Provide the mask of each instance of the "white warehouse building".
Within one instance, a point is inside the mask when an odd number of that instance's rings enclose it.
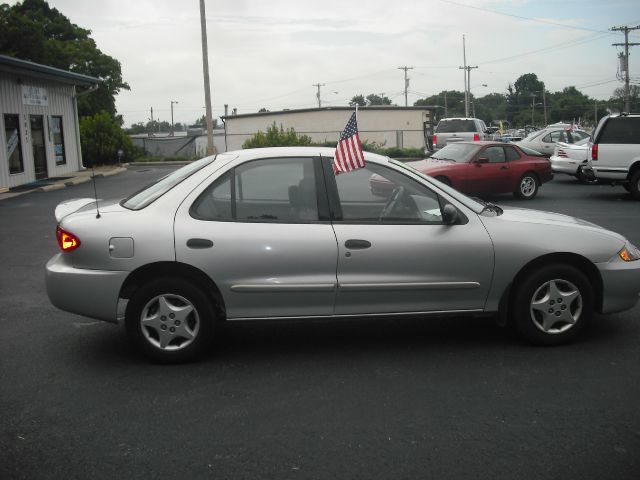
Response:
[[[299,134],[309,135],[314,143],[337,142],[341,133],[354,110],[354,107],[325,107],[319,108],[222,116],[225,126],[226,151],[241,149],[244,142],[252,137],[259,131],[265,132],[274,122],[279,129],[282,125],[285,130],[292,128]],[[425,148],[435,125],[434,118],[435,107],[421,106],[408,107],[386,106],[372,106],[358,108],[358,128],[361,141],[373,142],[386,148],[394,147],[405,148]]]
[[[0,137],[0,191],[43,179],[62,176],[84,168],[82,163],[76,98],[80,95],[94,90],[100,81],[96,78],[6,56],[0,56],[0,129],[3,133]]]

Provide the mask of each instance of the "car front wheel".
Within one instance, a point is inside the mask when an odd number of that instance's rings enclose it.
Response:
[[[516,192],[515,190],[514,195],[518,198],[528,200],[533,199],[536,195],[538,191],[538,182],[537,177],[531,173],[527,173],[522,176],[518,182]]]
[[[193,360],[201,355],[212,339],[215,313],[210,301],[201,289],[187,280],[172,277],[155,279],[136,290],[126,308],[125,318],[127,333],[135,345],[148,357],[160,363],[179,363]]]
[[[593,289],[587,278],[580,270],[568,265],[548,265],[537,270],[527,276],[516,288],[512,305],[513,322],[519,334],[531,343],[539,345],[554,345],[566,343],[572,340],[584,330],[590,322],[594,310]]]

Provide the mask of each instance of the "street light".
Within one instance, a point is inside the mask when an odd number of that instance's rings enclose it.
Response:
[[[171,103],[171,127],[170,136],[174,136],[174,126],[173,107],[174,103],[177,104],[180,102],[171,100],[170,105]]]

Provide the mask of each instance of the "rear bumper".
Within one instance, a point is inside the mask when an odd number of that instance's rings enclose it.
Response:
[[[80,315],[110,322],[117,322],[117,305],[121,287],[129,272],[123,271],[113,271],[78,269],[67,263],[67,258],[64,254],[60,253],[50,259],[46,266],[45,273],[45,280],[47,293],[52,304],[61,310]]]
[[[576,175],[578,168],[583,162],[578,160],[558,157],[552,156],[550,158],[551,166],[553,173],[563,173],[572,175]]]
[[[612,313],[626,310],[634,307],[640,298],[640,260],[630,262],[616,261],[600,264],[596,264],[600,272],[603,283],[603,298],[602,313]]]

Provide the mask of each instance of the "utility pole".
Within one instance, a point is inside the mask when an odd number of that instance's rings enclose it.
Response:
[[[445,89],[444,94],[444,118],[447,118],[447,110],[448,112],[447,103],[447,92]]]
[[[209,75],[208,52],[205,6],[204,0],[200,0],[201,33],[202,43],[203,70],[204,78],[205,100],[207,132],[207,155],[213,155],[214,151],[213,138],[213,126]]]
[[[173,105],[178,103],[180,102],[171,100],[170,105],[171,103],[171,127],[170,136],[174,136],[174,124],[173,109]]]
[[[150,116],[151,114],[150,121],[150,127],[149,136],[154,136],[154,124],[153,111],[153,107],[151,107],[150,110]]]
[[[630,89],[629,66],[629,46],[638,46],[640,43],[629,43],[628,37],[629,35],[629,31],[640,29],[640,25],[633,27],[624,26],[616,27],[612,27],[610,31],[623,31],[625,35],[625,40],[624,44],[618,43],[612,44],[612,46],[625,46],[624,59],[625,82],[624,99],[624,112],[630,112]]]
[[[547,126],[547,118],[546,99],[546,87],[543,82],[543,92],[542,90],[543,98],[543,104],[544,122],[544,126]]]
[[[404,80],[405,86],[404,90],[405,102],[405,107],[409,106],[408,105],[408,88],[409,84],[408,71],[414,68],[413,66],[409,67],[410,66],[404,66],[400,67],[396,67],[399,69],[404,70]]]
[[[325,84],[316,83],[318,84],[314,84],[311,86],[317,87],[317,91],[316,95],[318,103],[318,108],[321,108],[321,93],[320,88],[323,86],[325,86]]]
[[[470,88],[470,73],[471,69],[479,68],[476,66],[467,66],[466,61],[466,39],[464,34],[463,37],[463,65],[458,68],[464,70],[465,98],[465,117],[469,117]]]

